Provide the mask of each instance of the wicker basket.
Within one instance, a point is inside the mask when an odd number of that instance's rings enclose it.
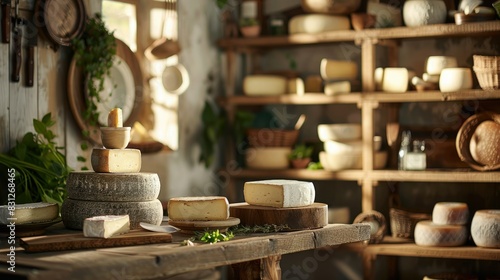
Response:
[[[430,220],[432,215],[421,213],[414,213],[410,212],[400,209],[394,208],[390,208],[389,214],[390,218],[390,223],[392,235],[393,237],[404,238],[413,238],[414,234],[414,230],[416,225],[419,221],[426,220]]]
[[[500,56],[491,56],[473,55],[474,64],[473,69],[478,79],[480,87],[484,90],[494,90],[499,88],[500,59]]]
[[[261,128],[259,129],[248,129],[247,132],[248,140],[251,147],[292,147],[296,142],[299,134],[299,130],[270,129],[268,128]]]

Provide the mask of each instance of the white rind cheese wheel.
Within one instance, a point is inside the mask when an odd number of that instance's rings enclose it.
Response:
[[[476,211],[472,220],[471,227],[471,234],[474,241],[477,246],[482,247],[496,248],[500,248],[500,209],[494,210],[480,210]]]
[[[468,207],[466,203],[454,202],[438,202],[434,206],[432,214],[432,222],[436,224],[443,225],[463,225],[467,224],[469,216],[469,212]]]
[[[287,93],[288,82],[286,78],[282,76],[274,75],[249,75],[244,78],[243,83],[243,90],[246,95],[254,95],[258,96],[273,95],[281,95]]]
[[[446,247],[459,246],[463,245],[466,241],[468,237],[467,227],[459,225],[438,225],[429,221],[421,221],[417,223],[415,228],[414,235],[415,243],[420,246],[427,246]]]
[[[229,204],[226,197],[218,196],[206,196],[204,197],[179,197],[170,199],[168,205],[168,213],[169,219],[179,221],[206,221],[227,220],[229,217]]]
[[[312,34],[330,31],[343,30],[350,30],[350,19],[346,16],[339,16],[319,14],[307,14],[305,15],[298,15],[291,18],[289,22],[289,34],[304,33]]]
[[[244,198],[247,203],[251,205],[275,207],[294,207],[307,206],[313,204],[315,199],[315,189],[312,182],[308,182],[292,180],[281,180],[267,180],[248,182],[244,183]]]
[[[110,202],[77,200],[68,198],[62,203],[61,213],[62,219],[64,224],[67,228],[81,230],[83,229],[83,223],[85,219],[96,216],[115,215],[129,215],[130,219],[130,229],[139,229],[140,227],[139,223],[144,222],[156,225],[160,225],[163,218],[163,208],[161,202],[157,199],[152,201],[142,202]]]
[[[68,197],[73,199],[93,201],[128,202],[152,201],[156,199],[159,194],[161,186],[157,173],[116,173],[112,174],[108,173],[80,172],[73,172],[69,174],[67,181],[67,189]]]

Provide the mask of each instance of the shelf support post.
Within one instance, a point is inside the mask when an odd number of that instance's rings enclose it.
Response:
[[[362,74],[361,72],[362,80],[362,88],[363,92],[371,92],[375,91],[374,75],[375,65],[376,65],[375,60],[375,51],[377,39],[363,39],[360,44],[361,44],[361,64]]]

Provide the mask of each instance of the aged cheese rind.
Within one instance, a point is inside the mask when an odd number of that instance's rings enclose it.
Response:
[[[130,220],[128,215],[109,215],[105,216],[97,216],[84,219],[83,232],[84,237],[94,237],[107,238],[121,234],[126,233],[130,230]]]
[[[156,199],[159,194],[161,186],[158,174],[142,172],[140,173],[96,173],[88,171],[84,172],[71,172],[67,179],[67,194],[69,198],[81,200],[98,201],[114,201],[118,202],[135,201],[151,201]]]
[[[15,224],[21,224],[34,223],[54,220],[58,217],[59,213],[59,209],[57,204],[53,203],[39,202],[36,203],[15,204],[14,216],[11,216],[11,212],[8,205],[0,205],[0,224],[10,224],[11,222],[15,222]]]
[[[243,81],[243,90],[246,95],[256,95],[260,96],[267,95],[278,95],[285,94],[287,90],[287,80],[285,77],[276,75],[247,75]]]
[[[468,237],[468,232],[466,227],[461,225],[438,225],[430,221],[419,221],[416,226],[414,233],[415,243],[420,246],[450,247],[455,246],[459,246],[463,245],[466,241]]]
[[[105,149],[95,148],[92,152],[91,159],[91,163],[92,167],[95,172],[104,173],[108,173],[125,172],[129,173],[138,172],[141,170],[141,154],[140,150],[134,149]]]
[[[251,205],[278,207],[294,207],[307,206],[313,204],[315,199],[315,189],[312,182],[308,182],[292,180],[284,180],[278,179],[276,180],[267,180],[247,182],[244,185],[244,197],[246,202]]]
[[[492,209],[490,210],[480,210],[476,211],[472,220],[471,227],[471,235],[476,245],[480,247],[496,248],[500,248],[500,210],[496,209],[497,210]]]
[[[466,203],[452,202],[439,202],[434,205],[432,216],[432,222],[436,224],[445,225],[463,225],[467,224],[469,216],[469,212],[468,207]]]
[[[229,219],[229,204],[226,197],[218,196],[205,196],[203,197],[179,197],[170,199],[168,205],[168,215],[170,220],[187,221],[202,221],[225,220]]]
[[[82,230],[83,226],[83,221],[87,218],[95,216],[116,215],[129,215],[130,219],[130,229],[139,229],[140,227],[139,223],[144,222],[152,224],[159,225],[163,218],[163,208],[161,202],[157,199],[152,201],[144,202],[110,202],[77,200],[68,198],[63,203],[61,210],[61,214],[64,225],[68,228]]]

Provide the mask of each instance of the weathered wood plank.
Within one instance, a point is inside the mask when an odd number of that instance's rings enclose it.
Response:
[[[0,45],[0,152],[6,152],[10,147],[10,137],[9,106],[10,102],[9,99],[10,95],[9,84],[9,45],[2,43]]]

